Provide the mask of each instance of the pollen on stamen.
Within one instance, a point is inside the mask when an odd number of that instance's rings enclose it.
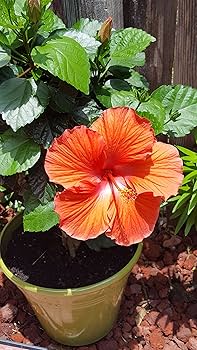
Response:
[[[131,200],[135,200],[137,197],[137,193],[134,189],[130,189],[126,188],[127,189],[122,189],[120,192],[121,196],[127,201]]]

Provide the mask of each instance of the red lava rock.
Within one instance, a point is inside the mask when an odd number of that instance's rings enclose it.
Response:
[[[20,309],[17,315],[16,320],[19,324],[23,324],[25,321],[27,315],[26,314],[26,313],[21,310]]]
[[[172,339],[181,350],[188,350],[187,346],[183,343],[185,342],[180,341],[175,335],[173,338],[174,339]]]
[[[141,291],[141,285],[139,284],[133,284],[131,285],[130,286],[130,293],[131,295],[135,294],[139,294]]]
[[[21,343],[23,342],[24,338],[24,337],[18,330],[18,332],[11,335],[11,339],[16,342]]]
[[[100,350],[118,350],[118,343],[114,340],[104,340],[97,343],[97,349]]]
[[[167,341],[163,349],[164,350],[180,350],[180,349],[177,345],[177,344],[172,341],[169,340],[168,343]]]
[[[129,349],[132,350],[139,350],[138,342],[135,340],[131,340],[129,343]]]
[[[192,335],[191,328],[190,330],[189,326],[184,326],[186,325],[182,324],[177,332],[176,336],[177,336],[178,339],[186,343]]]
[[[92,346],[87,346],[79,347],[76,349],[83,350],[97,350],[96,345],[90,345]]]
[[[5,306],[1,307],[0,312],[0,319],[1,321],[7,323],[5,322],[11,323],[14,319],[18,311],[18,308],[15,306],[11,304],[8,304],[8,302]]]
[[[165,265],[172,265],[173,263],[173,256],[171,252],[170,254],[170,252],[166,250],[164,253],[163,262],[164,260]]]
[[[2,287],[0,287],[0,305],[1,305],[3,306],[8,299],[9,297],[8,290],[6,288]]]
[[[144,246],[143,251],[144,255],[149,259],[153,261],[157,260],[160,257],[161,253],[161,249],[160,245],[150,239],[146,239],[144,242]]]
[[[169,288],[165,287],[167,288],[163,288],[159,290],[159,294],[160,298],[166,298],[167,297],[169,292]]]
[[[159,312],[153,310],[149,312],[145,317],[145,318],[149,323],[149,324],[153,325],[156,324],[159,318]]]
[[[170,307],[170,301],[169,303],[168,299],[164,299],[157,305],[157,309],[161,312],[162,312],[166,309]]]
[[[173,334],[173,322],[169,319],[168,315],[163,315],[163,316],[159,318],[157,323],[165,335],[168,336],[172,334]]]
[[[28,341],[33,341],[35,345],[36,344],[39,344],[42,340],[41,336],[40,335],[39,330],[36,326],[35,324],[31,324],[29,327],[25,328],[23,332],[26,339],[30,340]]]
[[[190,318],[196,319],[197,317],[197,303],[191,303],[188,308],[187,310],[187,314],[191,317]]]
[[[123,332],[130,332],[132,328],[130,324],[128,322],[124,322],[123,327],[122,328]]]
[[[150,343],[152,347],[153,350],[156,350],[163,349],[165,341],[163,336],[162,335],[161,331],[159,329],[155,329],[150,335]]]
[[[188,349],[191,350],[196,350],[197,348],[197,338],[191,337],[188,342],[187,345]]]
[[[172,236],[170,239],[164,240],[163,245],[164,248],[170,248],[175,247],[181,243],[181,238],[178,236]]]
[[[196,261],[196,257],[193,255],[188,255],[188,256],[185,261],[183,267],[187,270],[192,270],[193,267],[195,267]]]

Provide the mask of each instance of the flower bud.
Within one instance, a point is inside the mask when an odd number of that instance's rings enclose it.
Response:
[[[103,43],[110,38],[112,26],[112,18],[110,17],[108,17],[106,21],[104,21],[98,33],[99,38],[100,36],[100,41]]]
[[[28,7],[29,13],[29,17],[32,23],[37,23],[39,21],[41,13],[41,1],[39,0],[28,0]]]

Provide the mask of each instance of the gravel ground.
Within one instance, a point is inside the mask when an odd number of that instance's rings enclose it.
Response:
[[[118,322],[107,337],[93,345],[74,348],[59,345],[50,339],[43,330],[36,319],[31,309],[21,294],[10,281],[8,281],[0,271],[0,337],[22,343],[46,347],[51,350],[80,350],[161,350],[197,350],[197,272],[196,268],[197,256],[197,236],[196,232],[185,238],[168,233],[164,230],[158,234],[153,234],[151,238],[145,240],[143,253],[138,263],[134,268],[129,278],[123,299]]]

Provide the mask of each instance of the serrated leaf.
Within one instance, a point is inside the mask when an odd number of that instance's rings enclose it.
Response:
[[[112,107],[112,104],[111,99],[112,95],[117,93],[117,91],[121,91],[121,90],[125,91],[129,91],[130,89],[130,87],[128,83],[123,80],[119,79],[109,79],[105,84],[104,86],[98,87],[96,89],[96,96],[100,103],[107,108]]]
[[[61,89],[57,89],[50,87],[51,94],[50,107],[51,108],[59,113],[73,112],[76,108],[74,99],[73,99],[69,96]]]
[[[116,93],[112,94],[111,99],[111,101],[112,107],[125,106],[130,107],[136,109],[139,104],[139,101],[134,94],[133,95],[131,91],[117,91]]]
[[[193,193],[190,200],[188,210],[188,215],[190,215],[192,211],[193,211],[197,204],[197,193]]]
[[[164,128],[163,132],[171,136],[180,137],[184,136],[197,126],[197,89],[192,88],[187,86],[180,85],[174,86],[167,86],[163,85],[153,92],[152,96],[161,102],[166,110],[166,116],[165,121]]]
[[[148,101],[140,103],[139,107],[137,108],[137,112],[142,116],[150,120],[156,135],[162,132],[165,118],[165,111],[161,103],[155,99],[151,97]]]
[[[48,230],[52,227],[58,224],[59,218],[57,214],[55,213],[53,200],[54,196],[54,192],[50,184],[46,185],[44,194],[41,200],[37,199],[34,195],[29,192],[26,193],[24,200],[25,209],[23,217],[24,230],[26,231],[37,232],[41,231],[43,232]]]
[[[64,38],[51,39],[44,45],[35,47],[32,51],[32,58],[35,64],[48,71],[53,75],[58,77],[62,80],[65,81],[79,90],[87,94],[89,93],[89,89],[90,69],[88,57],[84,49],[74,40],[65,36]]]
[[[37,97],[39,102],[41,105],[41,106],[45,107],[49,104],[50,96],[50,91],[47,85],[47,84],[42,81],[40,81],[37,87],[36,94]]]
[[[145,77],[136,71],[132,70],[131,72],[131,76],[125,80],[132,86],[136,86],[134,87],[142,88],[148,90],[148,84],[149,86],[148,82]]]
[[[9,41],[8,41],[7,37],[3,31],[0,31],[0,44],[3,45],[1,44],[9,45]]]
[[[14,10],[13,3],[10,4],[13,6],[8,6],[7,0],[1,0],[0,3],[0,26],[7,28],[17,29],[18,27],[16,22],[16,16],[14,12]]]
[[[95,101],[91,100],[86,105],[75,111],[74,116],[75,114],[75,120],[77,123],[78,124],[89,126],[100,116],[103,111],[101,108],[99,108]]]
[[[14,132],[10,129],[0,135],[0,174],[6,176],[15,174],[20,172],[25,171],[33,166],[38,160],[40,156],[40,148],[34,141],[29,138],[20,130],[18,132]]]
[[[28,183],[30,187],[32,192],[35,196],[35,197],[39,199],[43,197],[44,195],[45,189],[48,181],[48,177],[44,169],[44,162],[42,157],[33,167],[29,169],[28,174]]]
[[[52,10],[48,9],[43,14],[41,20],[42,25],[40,27],[38,31],[38,34],[46,38],[54,31],[60,29],[64,29],[66,28],[64,23],[63,22]]]
[[[73,29],[74,28],[79,31],[83,33],[90,35],[88,36],[96,37],[97,33],[100,28],[102,24],[102,23],[97,20],[92,20],[88,18],[81,18],[80,20],[73,25]]]
[[[27,214],[24,211],[23,220],[24,229],[25,231],[36,232],[44,232],[48,230],[59,223],[59,218],[57,214],[55,213],[54,208],[54,204],[53,202],[49,202],[46,204],[40,204],[32,211]]]
[[[2,119],[6,121],[7,124],[11,126],[11,128],[15,131],[24,126],[31,123],[34,119],[38,118],[43,111],[44,111],[44,107],[38,101],[37,97],[32,96],[32,85],[29,80],[21,78],[11,78],[1,84],[0,89],[0,113],[2,113]]]
[[[112,32],[110,44],[110,55],[111,61],[110,65],[117,65],[131,66],[135,65],[132,61],[133,57],[134,58],[148,47],[150,43],[155,41],[155,38],[151,36],[151,35],[140,29],[134,28],[128,28]]]
[[[0,68],[8,64],[11,58],[11,51],[7,48],[0,46]]]
[[[75,40],[76,41],[84,48],[88,55],[92,60],[95,58],[98,47],[102,44],[94,38],[87,34],[76,30],[69,30],[68,32],[67,30],[63,36],[69,37]]]

